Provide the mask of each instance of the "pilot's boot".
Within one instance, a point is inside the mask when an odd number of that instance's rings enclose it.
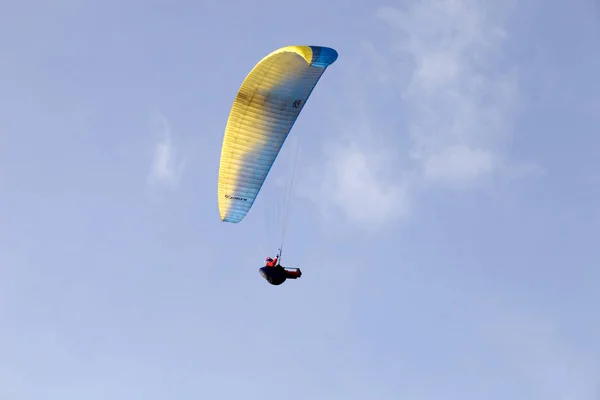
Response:
[[[298,269],[294,269],[296,270],[286,270],[287,274],[289,278],[294,279],[299,278],[301,275],[301,271]]]

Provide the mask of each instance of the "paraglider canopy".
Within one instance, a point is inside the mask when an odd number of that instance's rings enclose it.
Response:
[[[287,46],[274,51],[259,61],[244,80],[233,103],[227,122],[223,141],[218,181],[218,203],[221,220],[225,222],[238,223],[245,217],[251,208],[266,178],[290,131],[317,83],[327,67],[337,60],[338,54],[333,48],[318,46]]]

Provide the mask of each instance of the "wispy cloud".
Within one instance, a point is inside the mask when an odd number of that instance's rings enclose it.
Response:
[[[162,115],[158,117],[161,127],[158,139],[155,147],[153,159],[150,172],[147,181],[150,186],[167,186],[172,187],[177,185],[180,181],[183,170],[185,164],[183,159],[179,160],[178,150],[173,143],[171,132],[167,121]]]
[[[351,146],[327,153],[329,160],[325,170],[329,202],[343,209],[350,220],[359,221],[391,221],[408,214],[408,205],[413,191],[433,185],[442,185],[448,188],[469,188],[485,179],[499,177],[510,179],[541,171],[534,163],[516,164],[509,159],[507,146],[520,105],[518,70],[502,53],[507,34],[503,27],[503,10],[496,10],[497,2],[480,2],[465,0],[416,0],[401,8],[385,7],[378,9],[375,16],[389,29],[391,43],[385,48],[367,42],[364,47],[371,71],[361,75],[362,80],[373,77],[376,93],[370,93],[368,87],[359,97],[368,97],[374,103],[394,102],[397,112],[384,115],[355,116],[345,111],[344,118],[354,119],[357,127],[366,125],[361,119],[376,121],[377,130],[370,130],[369,140],[377,143],[392,128],[396,133],[386,137],[383,145],[388,153],[394,148],[397,162],[385,168],[395,170],[395,176],[383,178],[377,164],[381,160],[377,153],[370,154],[364,147]]]
[[[341,107],[331,113],[337,118],[331,131],[338,133],[323,145],[322,154],[307,170],[308,181],[302,188],[302,195],[313,201],[320,209],[324,218],[339,221],[339,213],[350,222],[371,231],[375,231],[398,219],[408,215],[411,205],[409,199],[410,172],[398,167],[396,141],[387,141],[382,132],[383,127],[377,118],[372,116],[368,96],[364,96],[359,82],[341,95],[346,100],[332,102],[333,107]],[[386,76],[379,76],[382,82],[386,80]],[[344,72],[355,73],[352,68]]]
[[[502,23],[502,13],[492,9],[493,3],[455,0],[420,0],[405,9],[385,7],[378,10],[377,15],[393,32],[393,49],[390,53],[390,62],[402,55],[414,65],[407,84],[398,94],[402,96],[409,111],[408,129],[412,142],[411,157],[417,161],[425,180],[461,187],[502,171],[506,139],[511,133],[513,121],[519,106],[519,94],[516,70],[503,55],[503,42],[507,36]]]
[[[355,142],[345,144],[338,144],[329,148],[327,163],[319,168],[319,172],[313,172],[313,176],[321,184],[308,196],[321,206],[324,215],[333,215],[332,211],[344,214],[350,222],[357,223],[370,230],[376,230],[382,227],[385,223],[407,215],[409,209],[409,205],[407,181],[398,182],[390,178],[386,179],[385,174],[389,170],[382,153],[370,152]]]

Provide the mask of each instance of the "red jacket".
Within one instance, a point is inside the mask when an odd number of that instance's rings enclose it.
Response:
[[[269,256],[266,260],[266,266],[271,267],[273,267],[277,265],[278,258],[276,256],[275,259],[271,259]]]

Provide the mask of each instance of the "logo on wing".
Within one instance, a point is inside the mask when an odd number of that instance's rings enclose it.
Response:
[[[241,197],[237,196],[232,196],[225,194],[225,198],[233,200],[248,201],[248,199],[246,198]]]

